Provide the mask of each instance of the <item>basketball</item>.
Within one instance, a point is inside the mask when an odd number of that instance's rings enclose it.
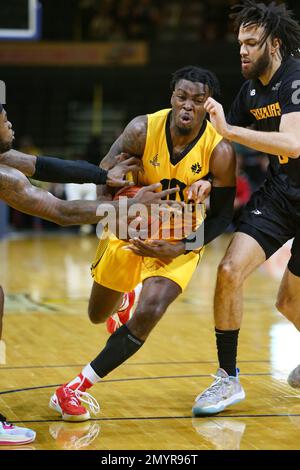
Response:
[[[196,229],[200,225],[203,214],[196,214],[192,212],[175,216],[171,213],[160,213],[158,217],[153,215],[148,215],[148,233],[146,238],[145,233],[144,234],[145,238],[151,240],[163,239],[172,242],[180,240]],[[143,186],[132,186],[121,188],[114,197],[114,201],[122,197],[133,198]],[[136,225],[133,227],[138,230],[146,230],[145,222],[143,227]],[[190,210],[193,208],[190,205]],[[129,224],[127,229],[130,229]]]
[[[171,212],[169,213],[160,214],[158,217],[153,215],[148,215],[148,230],[147,239],[163,239],[169,241],[176,241],[182,239],[185,235],[193,230],[193,225],[195,225],[195,220],[184,220],[182,215],[174,218]],[[118,200],[121,197],[133,198],[142,187],[140,186],[123,187],[118,191],[114,197],[114,200]],[[143,228],[139,225],[134,225],[135,229],[140,230]],[[184,228],[188,230],[188,232],[184,232]],[[145,223],[143,229],[146,229]]]
[[[141,188],[140,186],[128,186],[123,188],[122,188],[115,194],[114,199],[114,200],[118,200],[121,197],[133,198],[138,192]]]
[[[121,197],[133,198],[138,192],[142,187],[140,186],[133,186],[129,187],[127,187],[121,188],[115,195],[113,200],[117,200]],[[160,238],[156,235],[159,233],[159,226],[156,227],[156,229],[151,225],[155,223],[155,218],[154,218],[149,215],[148,218],[148,231],[149,237],[147,236],[149,239],[154,237],[155,239]],[[141,230],[142,228],[139,224],[134,227],[138,230]],[[143,227],[144,230],[147,227]],[[154,236],[153,232],[155,232]],[[130,235],[129,238],[131,238]]]

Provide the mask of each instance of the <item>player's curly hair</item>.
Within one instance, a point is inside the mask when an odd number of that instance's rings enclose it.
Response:
[[[179,69],[172,74],[172,78],[170,84],[172,92],[179,81],[183,79],[194,82],[198,82],[208,86],[210,92],[212,96],[220,96],[220,85],[218,80],[214,73],[206,69],[194,66],[186,66]]]
[[[266,41],[269,36],[272,39],[277,38],[281,41],[280,50],[283,59],[290,55],[300,57],[300,26],[297,20],[293,19],[293,12],[287,9],[286,3],[277,4],[273,1],[269,4],[261,3],[257,3],[253,0],[244,0],[243,3],[231,7],[232,12],[229,17],[234,20],[234,26],[237,31],[241,26],[245,27],[253,25],[263,26],[264,33],[261,39],[261,46]]]

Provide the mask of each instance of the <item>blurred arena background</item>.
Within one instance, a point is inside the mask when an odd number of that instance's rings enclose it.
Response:
[[[151,112],[169,105],[169,75],[179,67],[190,64],[198,65],[212,69],[220,79],[222,90],[222,100],[226,110],[242,82],[239,66],[237,42],[234,37],[231,24],[227,19],[230,6],[238,2],[234,0],[185,1],[181,0],[68,0],[62,2],[57,0],[1,0],[0,31],[1,36],[0,47],[1,79],[6,85],[6,109],[16,132],[15,148],[30,153],[38,153],[75,159],[80,158],[98,164],[125,124],[134,116]],[[243,148],[238,148],[241,178],[240,194],[237,206],[244,204],[252,190],[263,180],[266,162],[263,158],[253,158],[253,152]],[[9,209],[9,227],[15,230],[53,228],[49,223],[36,220]],[[36,32],[28,32],[29,21],[28,6],[38,7]],[[66,187],[50,186],[50,190],[62,197],[66,197]],[[289,1],[290,6],[300,13],[300,5],[295,1]],[[8,30],[14,30],[9,37]]]

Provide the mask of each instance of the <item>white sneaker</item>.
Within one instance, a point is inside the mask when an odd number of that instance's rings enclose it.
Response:
[[[300,366],[299,364],[296,368],[291,371],[289,375],[287,380],[289,385],[294,388],[300,388]]]
[[[0,445],[20,445],[30,443],[35,440],[36,434],[33,430],[26,428],[15,426],[7,422],[5,417],[0,414]]]
[[[210,387],[196,397],[192,412],[194,416],[210,415],[218,413],[222,411],[229,406],[239,402],[245,398],[245,393],[240,383],[237,375],[236,377],[228,375],[224,369],[218,368],[216,375],[212,375],[215,379],[215,380]]]

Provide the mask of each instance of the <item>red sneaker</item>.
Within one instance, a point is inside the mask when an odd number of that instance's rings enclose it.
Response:
[[[133,312],[133,308],[135,301],[136,296],[134,290],[128,293],[124,293],[123,297],[123,301],[118,311],[108,318],[106,322],[107,331],[112,334],[120,327],[124,324],[126,324],[128,320],[132,317]]]
[[[88,410],[80,404],[81,402],[85,403],[89,405],[91,411],[95,414],[99,413],[100,408],[98,403],[95,398],[88,393],[87,392],[76,389],[75,390],[69,387],[65,384],[58,388],[54,394],[51,398],[49,403],[49,407],[60,413],[64,421],[85,421],[90,419],[90,414]]]

